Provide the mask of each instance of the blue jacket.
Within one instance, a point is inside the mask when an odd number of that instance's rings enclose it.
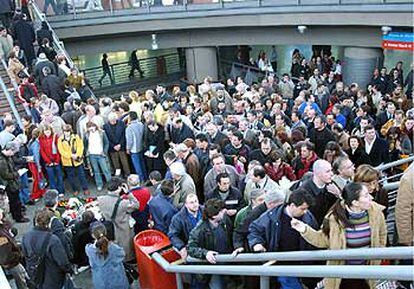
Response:
[[[173,217],[178,211],[174,206],[171,199],[165,196],[160,192],[154,197],[150,200],[148,204],[150,213],[154,222],[154,229],[158,230],[168,235],[168,229],[170,225],[171,221]]]
[[[280,235],[281,229],[280,223],[281,215],[286,207],[285,205],[281,205],[262,214],[260,217],[250,224],[249,229],[248,240],[249,246],[252,250],[256,244],[261,244],[269,251],[277,251],[279,246]],[[302,221],[310,226],[315,229],[318,229],[318,224],[312,213],[308,211],[302,218]],[[314,248],[301,237],[300,244],[300,250],[308,250]]]
[[[126,276],[123,264],[123,260],[125,256],[124,250],[119,246],[114,243],[110,243],[108,250],[108,255],[105,259],[99,255],[95,244],[87,244],[85,250],[87,255],[89,259],[89,263],[91,267],[93,284],[95,289],[128,289],[129,285],[128,280]]]
[[[192,225],[188,217],[188,212],[186,207],[182,207],[178,213],[174,215],[172,219],[169,227],[168,236],[173,246],[179,250],[180,250],[187,245],[189,239],[189,235],[191,231],[195,226]],[[201,207],[199,211],[201,214]]]
[[[123,121],[118,120],[116,124],[114,125],[109,124],[111,123],[106,123],[103,128],[108,138],[109,144],[109,148],[108,152],[115,152],[114,147],[115,146],[119,144],[121,145],[121,151],[125,151],[126,149],[126,142],[125,129],[126,129],[125,125]]]
[[[127,126],[126,131],[126,148],[132,152],[130,153],[138,153],[142,151],[143,149],[144,126],[142,122],[136,120],[134,121],[133,121]]]

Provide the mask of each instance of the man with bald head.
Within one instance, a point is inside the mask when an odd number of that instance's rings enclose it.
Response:
[[[336,201],[341,194],[341,191],[332,182],[333,173],[331,164],[325,160],[317,160],[313,165],[313,176],[304,182],[300,187],[304,189],[309,193],[313,195],[315,201],[309,208],[309,209],[316,219],[320,227],[324,217],[331,207]]]

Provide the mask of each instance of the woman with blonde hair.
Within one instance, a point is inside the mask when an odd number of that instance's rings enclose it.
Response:
[[[374,201],[388,208],[388,195],[386,191],[381,188],[379,181],[381,177],[380,172],[370,165],[364,164],[359,166],[356,170],[354,178],[355,182],[365,183],[367,187],[369,192],[373,197]]]

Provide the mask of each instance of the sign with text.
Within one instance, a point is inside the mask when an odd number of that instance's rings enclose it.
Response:
[[[383,36],[382,47],[385,49],[393,50],[397,50],[414,51],[414,35],[413,33],[405,32],[392,32]]]

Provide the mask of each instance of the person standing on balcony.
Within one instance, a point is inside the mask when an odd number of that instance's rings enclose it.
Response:
[[[131,67],[130,74],[129,72],[129,77],[130,79],[134,78],[134,73],[136,69],[140,74],[140,78],[143,78],[144,74],[143,70],[140,67],[139,59],[138,59],[136,54],[137,50],[133,50],[130,56],[129,63],[129,64]]]
[[[111,85],[115,84],[111,71],[110,65],[108,60],[108,56],[105,52],[102,57],[101,62],[103,73],[103,74],[99,80],[98,81],[101,88],[102,86],[102,82],[104,78],[108,75],[110,79]]]

